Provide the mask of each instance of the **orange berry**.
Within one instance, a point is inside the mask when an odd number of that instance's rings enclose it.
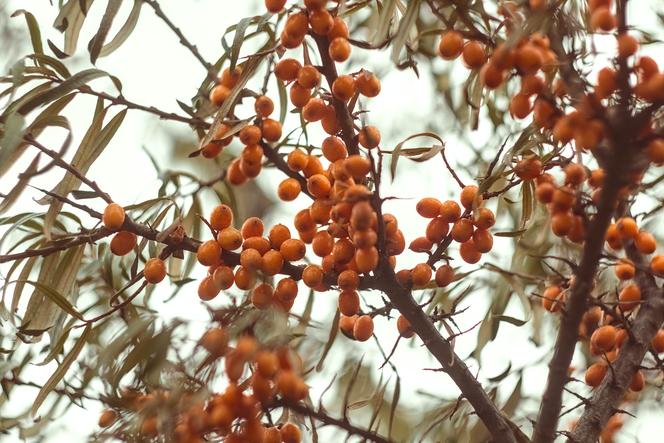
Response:
[[[462,36],[457,32],[452,30],[447,32],[443,34],[438,47],[438,51],[440,55],[443,59],[450,60],[457,58],[462,52],[464,48],[464,40]]]
[[[635,392],[639,392],[640,391],[644,388],[645,384],[645,379],[642,371],[638,370],[634,375],[631,381],[629,389]]]
[[[331,14],[325,9],[321,8],[321,9],[314,10],[309,13],[309,23],[311,28],[313,32],[319,35],[326,35],[333,29],[334,25],[334,20]]]
[[[337,62],[341,62],[345,61],[350,57],[351,49],[350,45],[347,39],[342,37],[338,37],[331,40],[329,47],[329,55],[331,59]]]
[[[429,252],[433,245],[433,244],[428,238],[424,237],[419,237],[410,242],[409,249],[415,252]]]
[[[106,409],[108,410],[103,411],[99,418],[98,425],[103,428],[110,427],[117,420],[118,416],[117,412],[111,409]]]
[[[353,329],[353,335],[356,340],[361,341],[366,341],[373,335],[374,325],[373,318],[367,315],[363,315],[358,317],[354,324]]]
[[[277,192],[280,199],[284,201],[290,201],[295,200],[301,191],[301,186],[298,180],[294,178],[287,178],[279,184]]]
[[[610,31],[617,26],[617,21],[616,17],[612,14],[608,7],[600,7],[595,10],[591,15],[590,24],[590,28],[594,31]]]
[[[634,36],[627,34],[620,34],[617,39],[618,51],[618,56],[623,59],[631,56],[636,54],[639,47],[639,42]]]
[[[476,229],[473,233],[472,237],[474,242],[475,246],[479,252],[484,253],[491,251],[493,244],[493,238],[491,234],[488,230],[484,229]]]
[[[295,299],[298,293],[298,288],[297,284],[293,279],[289,278],[282,278],[278,283],[275,289],[274,295],[276,299],[282,300],[291,301]]]
[[[472,239],[460,244],[459,252],[461,257],[466,263],[473,264],[477,263],[481,258],[481,253],[477,249],[475,245]]]
[[[241,130],[239,134],[239,138],[242,143],[246,145],[257,145],[260,141],[262,137],[261,129],[255,125],[248,125]]]
[[[335,136],[329,136],[323,140],[321,147],[324,157],[331,162],[344,159],[347,157],[347,149],[345,143],[339,138]]]
[[[287,157],[287,164],[289,168],[293,171],[297,172],[301,171],[306,167],[308,160],[308,155],[303,151],[299,149],[294,149],[296,150],[291,151]]]
[[[411,275],[412,283],[414,287],[421,287],[426,286],[429,282],[431,278],[432,274],[432,270],[430,266],[426,263],[420,263],[415,266],[411,271]]]
[[[315,254],[320,257],[323,257],[332,253],[333,248],[334,244],[334,238],[325,230],[321,230],[315,234],[311,244],[312,244],[312,249]]]
[[[650,266],[652,271],[657,275],[660,276],[664,275],[664,255],[655,255],[651,260]]]
[[[444,239],[447,234],[449,230],[449,224],[441,217],[439,216],[432,219],[427,226],[425,233],[426,237],[434,244],[439,243]]]
[[[618,232],[623,238],[628,239],[635,239],[639,233],[638,227],[636,222],[633,218],[629,217],[621,217],[616,223],[616,228]]]
[[[221,106],[226,99],[230,96],[231,89],[222,84],[218,84],[212,88],[209,94],[209,99],[212,104],[217,107]]]
[[[567,212],[559,212],[554,214],[551,218],[551,228],[553,233],[557,236],[561,237],[567,235],[571,231],[573,227],[574,219],[571,213]]]
[[[120,229],[123,224],[125,220],[126,215],[124,210],[121,206],[116,203],[110,203],[104,210],[102,217],[102,222],[106,228],[112,231],[116,231]]]
[[[299,83],[293,83],[290,90],[289,95],[291,102],[295,107],[300,108],[304,107],[309,101],[311,97],[312,90],[308,88],[305,88],[299,85]]]
[[[409,321],[402,315],[400,315],[397,320],[397,328],[401,336],[405,338],[412,338],[415,334]]]
[[[209,220],[210,224],[212,228],[218,231],[228,227],[232,225],[233,219],[233,214],[232,209],[228,206],[224,204],[215,207],[212,211]]]
[[[614,268],[616,276],[621,280],[628,280],[633,278],[635,274],[635,269],[634,265],[630,262],[626,260],[621,260]]]
[[[305,89],[309,89],[317,87],[320,83],[321,75],[317,68],[311,65],[306,65],[299,69],[297,76],[297,83]]]
[[[284,443],[301,443],[301,433],[298,427],[292,423],[287,423],[282,426],[280,430],[281,438]]]
[[[213,356],[220,356],[224,354],[228,345],[229,338],[227,332],[222,328],[213,328],[206,331],[200,339],[199,344]]]
[[[284,27],[284,31],[286,34],[294,39],[302,40],[306,34],[308,29],[308,19],[306,14],[302,13],[295,13],[288,16]]]
[[[230,89],[236,86],[241,77],[242,73],[242,68],[239,66],[237,66],[231,70],[230,68],[225,68],[222,72],[219,79],[219,83],[225,86]]]
[[[552,203],[553,203],[553,208],[557,211],[566,211],[571,209],[574,204],[576,199],[574,191],[570,188],[566,186],[558,187],[554,192]]]
[[[349,37],[349,33],[348,26],[342,18],[338,16],[334,17],[334,21],[332,29],[328,32],[327,36],[330,42],[337,38],[341,38],[346,39]]]
[[[288,58],[280,60],[275,66],[274,71],[277,78],[285,82],[288,82],[296,80],[299,72],[302,67],[299,61],[292,58]]]
[[[324,117],[326,110],[326,104],[322,99],[318,98],[311,98],[304,106],[302,109],[302,117],[305,121],[309,122],[313,122],[320,121]]]
[[[455,222],[450,231],[450,234],[453,239],[458,242],[461,243],[468,241],[473,235],[473,225],[471,221],[464,218],[465,219],[460,219],[456,222]]]
[[[376,96],[380,93],[381,89],[381,85],[380,81],[377,76],[369,71],[363,69],[357,76],[355,80],[355,84],[358,90],[363,96],[371,98]]]
[[[531,75],[536,73],[542,66],[544,61],[542,57],[541,50],[532,44],[525,44],[515,52],[515,64],[520,73],[526,75]]]
[[[359,296],[357,292],[353,290],[349,291],[343,291],[339,294],[338,301],[338,306],[339,310],[343,315],[348,316],[352,316],[358,314],[360,307],[360,300]]]
[[[261,254],[256,249],[250,248],[242,251],[240,255],[240,264],[245,268],[250,271],[256,271],[262,269],[263,260]]]
[[[351,99],[355,95],[356,91],[355,79],[349,75],[341,75],[335,79],[332,85],[332,92],[334,97],[339,100],[345,102]]]
[[[454,271],[452,267],[448,265],[443,265],[438,268],[435,275],[435,281],[438,287],[445,287],[449,285],[454,279]]]
[[[664,164],[664,139],[658,138],[653,140],[647,145],[646,150],[646,155],[649,161],[657,165],[661,165]]]
[[[262,220],[257,217],[250,217],[246,219],[241,228],[241,233],[243,238],[246,239],[252,237],[258,237],[262,236],[264,230],[264,226]]]
[[[123,256],[129,253],[133,250],[137,243],[137,237],[134,233],[127,231],[120,231],[115,234],[111,240],[110,245],[110,249],[113,254],[119,256]]]
[[[262,135],[265,140],[269,142],[274,142],[278,141],[281,137],[282,133],[282,126],[279,121],[267,118],[262,121]]]
[[[629,284],[622,289],[619,294],[620,308],[624,311],[630,311],[638,305],[641,300],[641,292],[639,287],[635,284]]]
[[[532,74],[521,77],[521,93],[529,97],[533,95],[537,95],[541,93],[544,89],[545,85],[542,77]]]
[[[552,183],[546,182],[542,183],[537,185],[535,192],[536,199],[541,203],[546,204],[552,202],[556,187]]]
[[[358,249],[355,253],[355,261],[357,268],[358,272],[363,273],[367,273],[373,270],[377,267],[379,259],[378,250],[374,247],[363,249]]]
[[[579,186],[585,181],[587,176],[585,168],[581,165],[577,163],[571,163],[566,166],[564,170],[565,174],[565,184],[572,186]]]
[[[364,126],[358,134],[358,140],[361,145],[367,149],[371,149],[377,147],[380,143],[381,139],[381,135],[378,129],[374,126]]]
[[[338,275],[337,284],[342,291],[351,291],[356,290],[359,286],[359,276],[357,272],[353,270],[345,270]]]
[[[277,224],[271,229],[268,235],[269,240],[271,245],[273,249],[279,249],[282,243],[287,239],[291,238],[291,234],[289,228],[282,224]]]
[[[302,280],[308,287],[312,288],[316,288],[320,286],[323,282],[324,278],[324,273],[321,267],[317,265],[307,265],[304,269],[302,273]]]
[[[217,238],[217,242],[222,249],[231,251],[239,248],[242,244],[242,235],[240,231],[232,227],[228,227],[223,229],[218,233]]]
[[[597,362],[589,366],[585,374],[585,381],[588,386],[595,388],[600,385],[602,381],[606,375],[608,371],[608,367],[605,363],[601,362]]]
[[[443,220],[449,223],[454,223],[460,218],[461,214],[461,208],[456,202],[451,200],[446,201],[441,203],[440,210],[440,215]],[[474,195],[472,198],[474,199]]]
[[[306,249],[305,245],[301,240],[297,239],[288,239],[283,241],[280,247],[281,256],[282,255],[286,261],[297,261],[302,259],[306,253]]]
[[[315,174],[310,177],[307,181],[307,188],[310,193],[316,198],[327,198],[331,188],[330,180],[324,175],[322,174]]]
[[[272,100],[267,96],[263,95],[264,96],[259,96],[256,100],[254,104],[254,108],[257,114],[258,115],[264,118],[266,118],[270,116],[274,110],[274,104]]]
[[[215,268],[212,277],[214,284],[219,290],[224,290],[228,289],[233,285],[234,281],[234,274],[232,268],[223,265]]]
[[[616,343],[616,328],[610,325],[606,325],[598,328],[594,331],[592,335],[590,340],[592,349],[595,354],[600,354],[605,353],[611,351],[614,347]]]
[[[241,159],[237,158],[231,162],[227,171],[227,176],[228,180],[232,185],[239,186],[247,181],[247,177],[242,171],[240,167],[240,160]]]
[[[473,216],[473,221],[475,225],[478,229],[488,229],[494,225],[496,220],[495,215],[490,209],[483,207],[475,209]]]
[[[562,288],[556,285],[545,288],[541,298],[542,306],[548,311],[553,313],[559,311],[562,305],[560,301],[562,292]]]
[[[477,69],[481,68],[484,64],[486,60],[486,55],[484,46],[480,42],[474,41],[470,41],[463,46],[462,54],[462,58],[466,66],[471,69]]]
[[[520,119],[524,119],[531,113],[532,109],[529,96],[522,94],[515,94],[510,101],[509,110],[513,117]]]
[[[211,300],[216,297],[220,293],[220,289],[215,283],[213,277],[207,275],[200,283],[198,289],[198,295],[201,300],[207,301]]]
[[[482,201],[481,196],[478,196],[478,187],[474,185],[468,185],[463,188],[460,194],[460,199],[461,203],[464,207],[468,209],[472,208],[477,200],[479,200],[478,203]]]
[[[282,270],[284,262],[284,258],[278,250],[270,250],[265,252],[262,258],[262,270],[264,274],[269,276],[278,274]]]
[[[427,197],[422,199],[418,202],[416,206],[416,210],[420,216],[427,218],[434,218],[439,215],[441,207],[441,201],[431,197]]]
[[[239,266],[235,271],[235,284],[239,289],[244,290],[249,290],[254,286],[256,278],[255,273],[246,268]]]
[[[664,352],[664,330],[660,329],[655,335],[652,340],[652,346],[655,353],[659,354],[663,352]]]
[[[366,176],[370,171],[370,163],[368,159],[359,155],[351,155],[344,160],[344,166],[351,175],[356,179],[360,179]]]
[[[543,167],[541,161],[536,157],[530,157],[522,159],[518,162],[514,169],[515,173],[520,179],[525,180],[532,180],[536,178],[542,174]]]
[[[221,256],[221,248],[218,242],[214,240],[208,240],[200,245],[197,251],[197,258],[200,263],[205,266],[211,266],[219,264],[221,261],[220,254]]]
[[[657,244],[654,236],[648,232],[644,231],[640,231],[637,235],[635,239],[635,245],[639,251],[643,254],[649,254],[653,253],[656,249]]]

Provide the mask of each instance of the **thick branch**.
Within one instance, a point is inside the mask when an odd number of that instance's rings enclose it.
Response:
[[[603,382],[596,390],[583,414],[579,420],[569,440],[575,442],[596,441],[603,428],[622,400],[650,345],[652,340],[664,321],[664,295],[661,289],[657,287],[653,276],[643,269],[648,269],[648,265],[632,244],[626,247],[628,256],[635,264],[637,268],[636,281],[640,288],[642,296],[645,302],[640,306],[638,314],[629,330],[630,336],[623,345],[618,354],[618,358],[612,365],[613,370],[608,373]]]

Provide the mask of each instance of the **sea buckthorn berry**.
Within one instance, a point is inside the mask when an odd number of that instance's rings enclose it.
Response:
[[[464,48],[464,40],[460,33],[452,30],[447,32],[443,34],[439,43],[438,50],[441,57],[446,60],[451,60],[457,58],[462,52]]]
[[[640,392],[644,388],[645,384],[645,379],[642,371],[638,370],[633,376],[630,385],[629,389],[632,391],[636,392]]]
[[[478,69],[482,67],[486,61],[486,57],[487,58],[484,46],[480,42],[474,41],[468,41],[464,46],[462,52],[462,57],[463,61],[468,68],[473,69]]]
[[[447,234],[449,230],[449,224],[441,217],[439,216],[432,219],[427,226],[425,233],[425,235],[431,242],[435,244],[440,243],[444,239]]]
[[[646,155],[649,161],[657,165],[661,165],[664,164],[664,139],[659,138],[653,140],[647,145],[646,150]]]
[[[356,290],[359,286],[359,276],[357,272],[353,270],[345,270],[339,274],[337,280],[337,284],[342,291],[351,291]]]
[[[275,297],[280,300],[294,300],[298,293],[298,288],[297,284],[293,279],[289,278],[282,278],[278,283],[275,289]]]
[[[633,278],[635,274],[635,268],[633,264],[629,261],[624,259],[619,261],[614,268],[616,276],[621,280],[628,280]]]
[[[541,302],[544,309],[550,312],[554,313],[559,311],[562,305],[561,300],[562,296],[562,288],[556,285],[546,288],[542,294]]]
[[[330,41],[332,41],[337,38],[341,38],[346,39],[349,37],[349,30],[347,25],[345,21],[341,17],[337,16],[338,17],[334,17],[334,21],[332,29],[328,32],[327,36]]]
[[[629,217],[621,217],[616,223],[616,228],[618,232],[623,238],[628,239],[635,239],[639,233],[638,227],[636,222],[633,218]]]
[[[543,167],[541,161],[536,157],[531,157],[522,159],[518,162],[514,169],[515,173],[520,179],[525,180],[532,180],[536,178],[542,174]]]
[[[522,77],[521,84],[521,93],[529,97],[533,95],[540,94],[544,90],[545,84],[543,78],[534,74],[530,74]]]
[[[233,214],[232,209],[228,206],[224,204],[215,207],[212,211],[209,220],[210,224],[212,228],[218,231],[223,229],[232,225],[233,219]]]
[[[325,110],[325,112],[321,121],[321,125],[323,129],[327,134],[332,135],[339,133],[341,127],[337,118],[335,109],[332,105],[328,105]]]
[[[436,271],[435,276],[435,281],[438,287],[445,287],[449,285],[454,279],[454,271],[452,267],[448,265],[444,265],[439,267]]]
[[[354,315],[351,317],[347,317],[343,314],[339,319],[339,330],[345,334],[349,338],[353,338],[354,340],[353,333],[353,329],[357,320],[358,316]]]
[[[648,232],[644,231],[640,231],[637,235],[635,239],[635,245],[639,251],[643,254],[649,254],[653,253],[656,249],[657,244],[654,236]]]
[[[396,271],[395,277],[399,284],[403,286],[404,287],[408,287],[412,286],[412,271],[409,269],[403,269],[397,272]]]
[[[355,253],[355,261],[358,272],[363,273],[367,273],[373,270],[377,267],[379,259],[378,250],[374,247],[363,249],[357,249]]]
[[[440,215],[442,219],[449,223],[454,223],[460,218],[461,214],[461,208],[456,202],[451,200],[446,201],[441,203],[440,210]]]
[[[374,126],[364,126],[358,134],[358,140],[360,144],[364,147],[368,149],[376,148],[380,143],[381,139],[381,135],[378,129]]]
[[[400,335],[405,338],[412,338],[415,334],[409,321],[402,315],[400,315],[397,320],[397,329]]]
[[[595,94],[601,99],[609,97],[617,88],[617,76],[616,71],[608,67],[606,67],[601,69],[598,73],[597,84],[595,88]]]
[[[510,101],[509,110],[513,117],[520,119],[524,119],[531,113],[532,109],[529,96],[524,94],[515,94]]]
[[[483,85],[489,89],[496,89],[503,83],[504,79],[504,71],[498,68],[491,62],[485,64],[482,68],[480,72],[480,79]]]
[[[373,319],[368,315],[363,315],[358,317],[354,324],[353,329],[353,335],[356,340],[361,341],[367,341],[373,335],[374,325]]]
[[[320,160],[317,156],[313,155],[309,155],[307,158],[307,162],[303,170],[303,172],[306,178],[309,178],[317,174],[321,174],[325,175],[325,171]]]
[[[473,264],[477,263],[481,258],[481,254],[478,250],[472,239],[471,239],[463,243],[461,243],[459,251],[461,257],[466,263]]]
[[[297,83],[293,83],[290,90],[289,95],[291,102],[295,107],[300,108],[304,107],[308,103],[311,98],[312,89],[305,88],[301,86]]]
[[[368,229],[364,231],[358,231],[354,233],[352,239],[355,246],[362,249],[371,247],[376,245],[377,239],[377,234],[373,229]]]
[[[312,10],[316,10],[321,9],[325,7],[327,3],[327,0],[304,0],[304,4],[307,9]]]
[[[264,231],[264,227],[263,223],[261,219],[257,217],[251,217],[246,219],[242,226],[241,231],[242,237],[245,239],[252,237],[261,237]]]
[[[220,293],[220,289],[215,283],[212,276],[206,276],[200,283],[198,289],[198,295],[201,300],[208,301],[213,299]]]
[[[108,410],[103,411],[99,418],[98,425],[103,428],[110,427],[117,420],[118,416],[117,412],[111,409],[106,409]]]
[[[329,179],[325,175],[321,174],[316,174],[307,179],[307,188],[310,193],[316,198],[326,198],[330,192],[331,186]]]
[[[239,138],[242,143],[246,145],[257,145],[260,141],[262,137],[261,129],[255,125],[248,125],[241,130],[239,134]]]
[[[218,84],[212,88],[209,94],[209,99],[212,104],[217,107],[221,106],[226,99],[230,96],[231,89],[222,84]]]
[[[254,108],[257,115],[263,118],[267,118],[273,113],[274,109],[274,104],[272,100],[267,96],[263,95],[264,96],[259,96],[256,100],[254,104]]]
[[[570,188],[566,186],[561,186],[554,191],[553,200],[552,199],[553,206],[556,211],[566,211],[570,209],[574,204],[576,199],[574,191]]]
[[[281,137],[282,133],[282,126],[279,121],[267,118],[262,121],[262,135],[265,140],[269,142],[274,142],[278,141]]]
[[[599,386],[608,372],[608,366],[603,362],[597,362],[588,367],[585,374],[585,381],[588,386],[595,388]]]
[[[129,253],[133,250],[137,243],[137,237],[134,233],[127,231],[120,231],[115,234],[111,240],[110,245],[110,249],[113,254],[119,256],[123,256]]]
[[[284,262],[284,258],[278,250],[270,250],[265,252],[262,258],[262,269],[263,273],[269,276],[275,275],[282,271]]]
[[[166,276],[166,265],[163,260],[159,258],[154,257],[149,259],[145,262],[145,266],[143,269],[143,275],[148,283],[156,284],[162,281]]]
[[[616,341],[616,328],[610,325],[606,325],[600,327],[595,330],[591,336],[591,346],[593,353],[598,354],[606,353],[610,351],[614,348]]]
[[[242,235],[240,231],[232,227],[228,227],[223,229],[218,233],[217,238],[217,242],[221,247],[222,249],[231,251],[240,248],[242,245]]]
[[[294,219],[294,224],[295,228],[299,231],[305,231],[316,227],[315,223],[311,216],[310,212],[306,208],[297,213]]]
[[[306,249],[305,245],[301,240],[297,239],[288,239],[283,241],[280,247],[281,256],[282,255],[286,261],[297,261],[302,259],[306,253]]]
[[[415,252],[429,252],[434,244],[426,237],[419,237],[410,242],[409,249]]]
[[[308,19],[306,14],[302,13],[296,13],[288,16],[285,24],[284,31],[289,36],[295,39],[303,39],[307,32],[308,28]]]
[[[251,271],[256,271],[262,269],[263,260],[261,254],[255,249],[246,249],[241,252],[240,257],[240,264],[247,269]]]
[[[254,286],[256,278],[255,273],[246,268],[239,266],[235,271],[235,284],[239,289],[244,290],[249,290]]]
[[[221,261],[220,254],[221,256],[221,248],[218,242],[214,240],[208,240],[200,245],[197,251],[197,258],[200,263],[205,266],[211,266],[219,264]]]
[[[555,122],[556,110],[554,106],[548,101],[541,98],[535,100],[533,108],[533,120],[538,127],[543,128],[549,129],[553,128]]]
[[[322,35],[327,35],[331,31],[334,26],[334,20],[331,14],[327,10],[323,9],[319,9],[310,12],[309,17],[309,23],[312,30],[315,34]]]
[[[630,311],[637,307],[641,299],[641,292],[637,284],[629,284],[622,289],[619,294],[619,304],[620,308],[624,311]]]
[[[551,226],[552,232],[556,235],[560,237],[567,235],[572,229],[574,221],[572,214],[568,212],[559,212],[554,214],[551,218]]]
[[[484,229],[476,229],[473,233],[472,237],[474,242],[475,246],[479,252],[484,253],[491,251],[493,244],[493,238],[491,234],[488,230]]]
[[[360,307],[360,299],[358,293],[353,290],[348,291],[343,291],[339,294],[338,301],[338,306],[339,310],[343,315],[348,316],[352,316],[358,314]]]
[[[220,356],[224,354],[228,346],[229,338],[225,329],[221,328],[213,328],[206,331],[201,338],[199,342],[199,345],[208,351],[212,356]]]
[[[352,228],[359,231],[363,231],[369,229],[375,222],[376,215],[370,203],[366,201],[362,201],[354,204],[351,214],[351,218],[350,220]]]
[[[329,47],[329,54],[330,58],[336,62],[344,62],[350,57],[351,49],[350,45],[347,39],[342,37],[338,37],[331,40]]]
[[[316,288],[320,286],[323,282],[324,278],[324,273],[321,267],[317,265],[307,265],[304,269],[302,273],[302,280],[308,287],[312,288]]]
[[[309,209],[310,215],[312,219],[315,223],[322,224],[326,224],[330,220],[330,216],[332,207],[332,203],[322,199],[315,199]]]
[[[284,443],[301,443],[301,433],[298,427],[292,423],[287,423],[282,426],[280,430],[281,438]]]
[[[540,49],[531,44],[526,44],[515,51],[515,64],[520,73],[526,75],[531,75],[536,73],[542,66],[544,61],[543,61]]]
[[[428,264],[424,263],[420,263],[415,266],[411,271],[412,283],[414,287],[422,287],[428,284],[431,279],[432,273],[432,269]]]
[[[405,242],[405,238],[403,234],[399,229],[395,233],[387,237],[386,248],[388,254],[392,256],[401,254],[405,249],[406,245]],[[424,240],[430,245],[429,250],[432,245],[430,241],[425,238]],[[420,252],[425,252],[423,251],[417,251]]]
[[[637,39],[633,36],[628,34],[620,34],[617,39],[618,51],[618,56],[624,59],[636,54],[639,47],[639,43]]]
[[[116,231],[120,229],[124,222],[126,217],[124,209],[116,203],[110,203],[104,210],[102,217],[102,222],[106,228],[112,231]]]
[[[587,176],[585,168],[581,165],[577,163],[571,163],[566,166],[564,170],[565,174],[565,184],[572,186],[579,186],[585,181]]]
[[[380,93],[381,89],[381,85],[380,81],[376,75],[369,71],[362,69],[355,79],[355,84],[359,93],[366,97],[370,98],[375,97]]]
[[[280,60],[275,66],[274,71],[277,78],[285,82],[295,81],[302,66],[299,61],[292,58],[288,58]]]
[[[237,66],[232,69],[226,67],[221,73],[219,79],[219,83],[229,88],[235,87],[241,77],[243,71],[240,66]]]
[[[370,171],[370,163],[368,159],[359,155],[351,155],[344,160],[344,165],[348,172],[356,179],[360,179],[366,176]]]
[[[418,202],[416,206],[416,210],[420,216],[427,218],[434,218],[440,214],[441,202],[437,199],[431,197],[427,197],[422,199]]]
[[[482,200],[481,196],[478,196],[478,187],[474,185],[468,185],[461,190],[460,197],[461,204],[467,209],[471,209],[477,201],[478,206]]]
[[[324,157],[331,162],[335,162],[339,160],[345,159],[347,156],[347,149],[345,143],[339,138],[335,136],[329,136],[323,140],[321,147]]]
[[[660,276],[664,275],[664,255],[655,255],[651,260],[650,266],[652,271],[657,275]]]
[[[345,102],[351,99],[355,95],[356,91],[355,79],[349,75],[339,75],[333,83],[332,88],[332,92],[334,97],[339,100]]]
[[[545,183],[538,184],[535,190],[535,197],[540,203],[547,204],[552,202],[554,194],[556,188],[552,183],[544,182]]]
[[[296,150],[291,151],[287,157],[287,164],[289,168],[293,171],[298,172],[303,170],[307,164],[308,160],[308,155],[303,151],[299,149],[294,149]]]
[[[664,352],[664,330],[660,329],[655,335],[652,340],[651,344],[655,353],[659,354]]]
[[[212,275],[212,278],[215,285],[219,290],[224,290],[228,289],[233,285],[234,281],[234,274],[232,268],[223,265],[215,268],[215,269]]]
[[[280,199],[284,201],[291,201],[295,200],[301,191],[301,186],[298,180],[294,178],[287,178],[279,184],[277,192]]]
[[[241,159],[237,158],[231,162],[227,171],[227,176],[228,180],[232,185],[237,186],[241,185],[247,181],[247,177],[242,171],[240,167],[240,160]]]
[[[291,234],[289,228],[282,224],[278,224],[273,226],[268,235],[269,240],[271,245],[273,249],[279,249],[282,243],[286,240],[291,238]]]
[[[315,122],[320,121],[324,117],[326,110],[326,104],[322,99],[318,98],[311,98],[302,109],[302,117],[305,121],[310,122]]]
[[[496,220],[495,215],[490,209],[483,207],[475,209],[473,216],[473,221],[475,225],[478,229],[489,229],[494,225]]]
[[[332,252],[334,244],[334,238],[325,230],[321,230],[315,234],[312,243],[312,249],[315,254],[320,257],[324,257]]]
[[[456,241],[462,243],[468,241],[472,237],[473,231],[473,224],[470,220],[463,218],[465,219],[459,219],[452,227],[450,233],[452,238]]]
[[[590,24],[591,29],[595,31],[610,31],[617,26],[617,21],[616,17],[612,14],[608,7],[600,7],[595,10],[591,15]]]
[[[321,75],[317,68],[311,65],[306,65],[299,69],[297,76],[297,80],[298,84],[304,88],[309,89],[317,87],[320,83]]]

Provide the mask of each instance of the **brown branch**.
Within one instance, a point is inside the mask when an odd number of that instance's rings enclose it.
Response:
[[[280,401],[273,406],[278,407],[283,407],[302,415],[315,419],[326,425],[331,425],[344,430],[350,434],[361,437],[366,440],[378,443],[392,443],[393,441],[381,436],[377,433],[352,425],[349,421],[333,417],[321,408],[315,409],[304,404]]]
[[[624,395],[650,346],[652,340],[664,321],[664,293],[656,284],[652,275],[646,271],[648,265],[632,243],[626,246],[627,255],[636,265],[637,273],[635,279],[640,289],[644,300],[634,321],[629,329],[629,337],[623,345],[618,354],[618,359],[612,363],[612,372],[606,376],[603,382],[595,391],[589,402],[590,403],[579,420],[569,440],[575,442],[596,441],[603,428],[622,400]]]

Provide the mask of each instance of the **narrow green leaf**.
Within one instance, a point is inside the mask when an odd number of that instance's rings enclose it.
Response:
[[[134,0],[134,4],[128,16],[127,20],[110,42],[103,46],[99,54],[99,57],[104,57],[110,54],[120,47],[127,39],[131,34],[135,28],[139,18],[141,9],[143,2],[142,0]]]
[[[16,17],[20,15],[24,15],[29,31],[33,49],[35,53],[39,54],[43,54],[43,45],[39,25],[33,14],[25,10],[21,9],[14,12],[10,17]]]
[[[90,41],[88,47],[90,55],[90,60],[92,64],[95,64],[104,44],[114,20],[122,4],[122,0],[108,0],[107,6],[102,18],[97,32]]]
[[[324,362],[338,334],[339,329],[340,313],[338,309],[332,322],[331,328],[329,334],[328,339],[324,347],[320,358],[316,366],[316,371],[320,372],[322,370]]]

